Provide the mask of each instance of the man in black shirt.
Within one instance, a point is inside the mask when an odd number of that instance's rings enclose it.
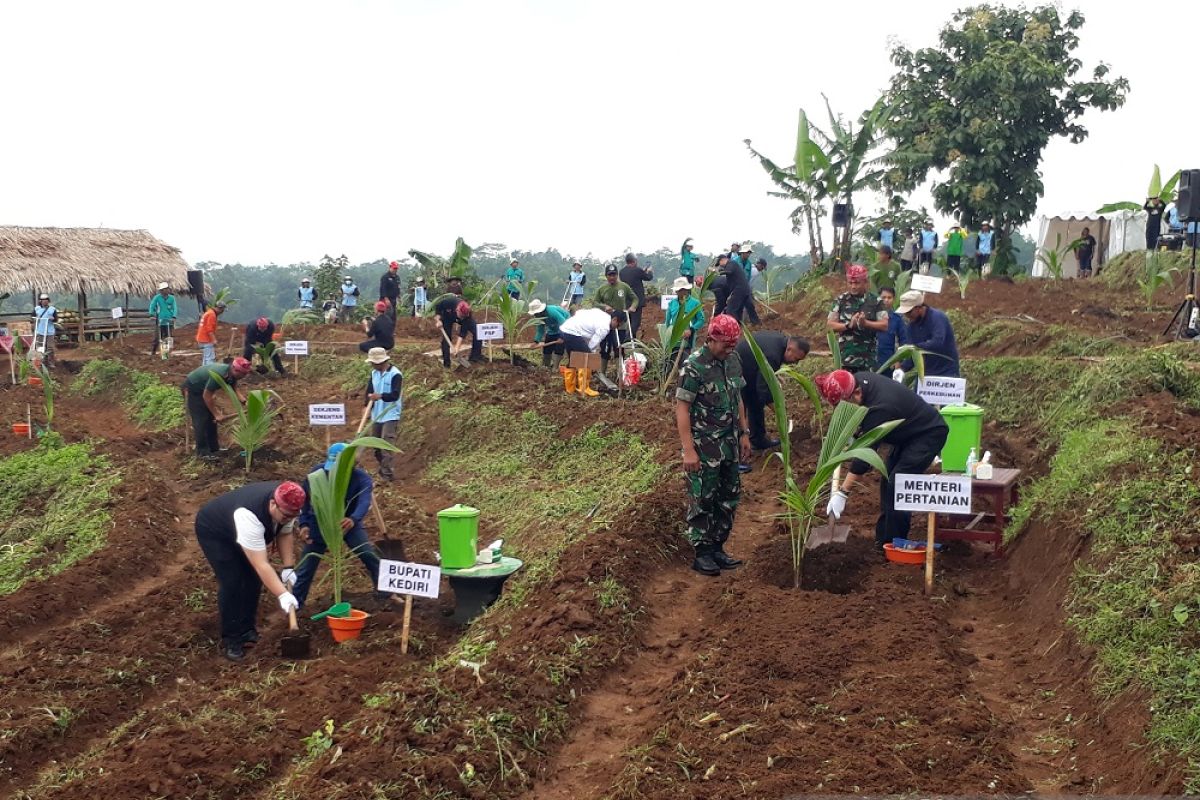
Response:
[[[764,408],[773,398],[747,341],[748,337],[752,335],[773,372],[788,364],[797,363],[806,357],[810,349],[810,343],[804,339],[773,331],[761,331],[743,336],[735,349],[741,361],[745,383],[741,391],[750,431],[750,443],[755,450],[766,450],[780,445],[779,439],[769,439],[766,434],[764,414]],[[749,465],[745,465],[744,471],[749,471]]]
[[[912,513],[894,510],[895,475],[900,474],[923,474],[944,447],[949,429],[939,412],[905,386],[877,373],[862,371],[852,374],[842,369],[817,376],[816,383],[823,397],[832,405],[845,401],[867,407],[868,411],[859,429],[860,436],[889,421],[901,420],[900,424],[874,445],[875,450],[884,443],[892,446],[886,462],[887,479],[880,482],[880,514],[876,524],[875,538],[878,549],[895,538],[908,538]],[[831,517],[840,518],[845,509],[849,491],[870,468],[866,461],[851,461],[849,471],[841,487],[831,498],[826,510]]]
[[[1091,277],[1092,271],[1092,261],[1096,245],[1096,241],[1095,237],[1091,235],[1088,227],[1084,227],[1075,252],[1077,259],[1079,276],[1082,278],[1087,278]]]
[[[645,304],[645,292],[644,281],[652,281],[654,277],[652,268],[642,268],[638,266],[636,257],[631,253],[625,256],[625,265],[619,272],[619,280],[629,286],[637,298],[636,309],[629,312],[629,324],[635,339],[638,335],[642,313]]]
[[[388,270],[381,276],[380,283],[379,296],[380,300],[386,300],[390,304],[393,318],[397,307],[401,288],[398,272],[399,266],[398,262],[390,262]]]
[[[274,342],[275,326],[273,322],[265,317],[259,317],[254,321],[247,324],[244,331],[244,340],[242,357],[250,361],[255,354],[255,348],[269,344]],[[280,356],[278,346],[272,356],[272,362],[279,375],[286,375],[285,370]],[[266,365],[262,364],[259,371],[263,373],[267,371]]]
[[[369,323],[364,320],[363,325],[365,331],[370,338],[359,344],[360,352],[368,353],[373,347],[380,347],[389,352],[394,346],[395,319],[389,312],[389,307],[387,301],[381,300],[375,304],[376,315]]]
[[[748,317],[748,321],[755,325],[761,324],[754,305],[750,286],[744,269],[739,262],[729,259],[722,266],[722,270],[726,283],[727,299],[723,312],[715,312],[728,314],[740,323],[744,312]]]
[[[1166,208],[1165,204],[1159,197],[1149,197],[1143,207],[1147,214],[1145,233],[1146,237],[1146,249],[1152,251],[1157,249],[1157,244],[1160,234],[1162,218]]]
[[[464,337],[469,333],[472,339],[470,361],[482,361],[481,341],[477,337],[476,324],[469,304],[458,295],[448,294],[439,299],[435,306],[435,312],[439,318],[444,336],[441,345],[444,368],[450,366],[451,348],[451,341],[454,341],[453,349],[456,354],[462,344]],[[456,340],[451,337],[455,323],[458,325],[458,335]]]

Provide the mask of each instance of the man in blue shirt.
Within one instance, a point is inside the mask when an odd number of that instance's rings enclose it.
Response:
[[[991,273],[989,262],[993,250],[994,232],[991,228],[989,223],[983,222],[976,236],[976,264],[983,277],[987,277]]]
[[[54,350],[56,335],[57,309],[51,304],[49,295],[44,293],[39,296],[38,302],[31,314],[34,335],[32,349],[35,354],[41,352],[40,360],[48,369],[54,362]]]
[[[877,334],[877,362],[881,366],[894,355],[898,347],[908,343],[907,334],[903,318],[897,313],[892,313],[895,297],[895,288],[885,286],[880,289],[879,294],[882,305],[888,312],[888,329]]]
[[[879,230],[876,237],[879,242],[881,247],[887,247],[895,251],[895,232],[890,219],[884,221],[882,226]]]
[[[928,274],[933,261],[934,253],[938,246],[939,242],[938,234],[934,231],[932,222],[926,222],[920,234],[920,245],[919,270],[921,274]]]
[[[901,296],[897,313],[907,321],[907,334],[909,343],[926,352],[924,360],[926,376],[959,377],[959,357],[951,324],[944,312],[926,305],[924,292],[910,290]]]

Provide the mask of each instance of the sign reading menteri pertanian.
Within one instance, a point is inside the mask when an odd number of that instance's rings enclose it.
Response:
[[[381,560],[377,585],[377,590],[388,592],[435,599],[439,596],[441,572],[439,567],[414,563],[386,560]]]
[[[971,478],[966,476],[946,475],[931,475],[895,474],[894,509],[898,511],[917,511],[952,514],[971,514],[972,487]]]
[[[313,426],[326,425],[332,426],[346,424],[345,404],[309,404],[309,424]]]
[[[917,383],[917,394],[929,404],[942,406],[964,404],[966,392],[966,379],[950,377],[927,377]]]

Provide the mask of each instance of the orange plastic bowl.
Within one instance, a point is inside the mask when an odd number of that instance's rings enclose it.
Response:
[[[925,548],[912,550],[897,548],[887,542],[884,546],[885,557],[890,561],[902,564],[919,565],[924,564],[926,551]]]

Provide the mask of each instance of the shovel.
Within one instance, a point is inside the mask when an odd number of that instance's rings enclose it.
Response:
[[[342,602],[333,605],[328,609],[314,615],[309,619],[318,620],[329,616],[340,617],[345,617],[349,616],[351,610],[351,606],[349,602]]]
[[[805,549],[811,550],[825,544],[846,542],[850,531],[850,525],[837,525],[834,517],[830,516],[827,520],[827,524],[815,527],[811,530],[807,539]],[[840,464],[835,470],[831,483],[831,491],[836,491],[840,477]]]
[[[306,633],[300,633],[294,609],[288,612],[290,634],[281,639],[281,650],[283,658],[307,658],[310,654],[310,635]]]
[[[439,324],[439,329],[443,338],[450,350],[450,356],[452,365],[456,365],[465,368],[469,368],[469,362],[464,358],[458,357],[457,352],[454,347],[444,328]]]

